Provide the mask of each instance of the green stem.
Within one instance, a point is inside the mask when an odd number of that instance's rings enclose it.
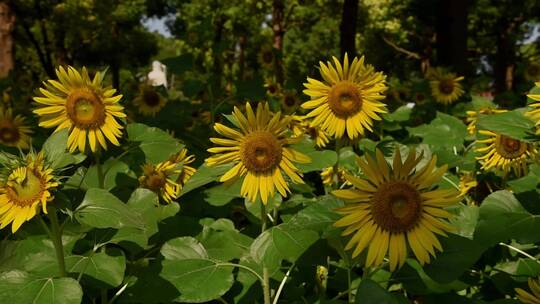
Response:
[[[348,287],[347,293],[348,297],[348,303],[353,303],[352,290],[352,286],[351,271],[351,267],[350,265],[347,269],[347,273]]]
[[[98,183],[99,187],[103,189],[104,187],[104,175],[102,165],[100,159],[99,151],[94,154],[95,158],[95,159],[97,170]]]
[[[264,300],[264,304],[271,304],[270,289],[270,284],[268,268],[264,265],[264,261],[263,263],[263,280],[261,283],[263,290]],[[265,206],[261,201],[261,235],[266,229],[267,225],[266,216],[267,218]]]
[[[64,252],[62,240],[62,230],[60,227],[57,215],[57,209],[53,206],[49,204],[49,218],[51,222],[50,235],[52,241],[54,245],[58,264],[61,278],[67,276],[65,264]]]

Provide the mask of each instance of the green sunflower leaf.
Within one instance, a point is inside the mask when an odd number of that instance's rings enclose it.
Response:
[[[211,259],[203,245],[193,238],[189,237],[180,237],[169,241],[162,246],[161,253],[165,258],[162,262],[161,276],[175,286],[181,294],[175,300],[186,303],[198,303],[207,302],[220,297],[228,291],[232,286],[234,282],[232,271],[234,267],[227,263],[224,263]]]
[[[44,152],[47,159],[50,163],[53,169],[61,168],[65,167],[69,165],[76,164],[80,163],[86,159],[86,155],[81,153],[75,154],[69,153],[67,149],[68,129],[66,128],[52,134],[43,144],[42,149]]]
[[[457,118],[437,111],[437,116],[430,124],[426,124],[416,127],[409,127],[407,129],[411,135],[421,137],[422,139],[422,143],[440,147],[455,147],[461,150],[465,137],[467,136],[467,132],[465,124]]]
[[[0,303],[25,304],[29,303],[38,304],[66,304],[81,303],[83,293],[80,285],[75,279],[71,278],[37,277],[22,271],[13,270],[13,271],[0,273]]]
[[[357,289],[354,303],[359,304],[379,304],[383,303],[388,304],[399,304],[399,300],[375,282],[369,279],[363,279]]]
[[[183,147],[175,138],[166,132],[156,127],[150,127],[146,125],[138,123],[127,124],[128,140],[138,146],[144,154],[147,162],[155,164],[164,161],[177,152]]]
[[[534,122],[524,115],[524,109],[518,109],[512,111],[488,115],[484,115],[480,114],[478,118],[477,125],[478,130],[487,130],[502,134],[521,141],[532,142],[536,140],[534,136]]]

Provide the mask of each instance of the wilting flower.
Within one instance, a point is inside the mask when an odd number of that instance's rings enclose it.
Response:
[[[435,185],[447,170],[447,165],[436,169],[435,165],[438,158],[434,157],[419,170],[414,169],[422,159],[422,154],[417,158],[414,150],[410,150],[407,159],[403,163],[399,149],[395,153],[392,167],[389,166],[381,151],[377,149],[375,160],[367,154],[363,160],[359,159],[358,164],[366,178],[359,178],[346,174],[345,178],[355,187],[351,189],[333,191],[332,194],[346,201],[347,205],[336,210],[343,215],[334,225],[338,227],[346,227],[342,235],[353,235],[346,246],[346,250],[354,248],[353,258],[367,249],[366,267],[380,265],[387,254],[391,271],[403,265],[407,256],[407,243],[422,266],[430,261],[431,257],[436,255],[435,250],[443,250],[435,234],[446,236],[445,232],[453,229],[446,220],[453,216],[443,208],[459,201],[458,192],[453,189],[434,189]]]
[[[170,203],[179,197],[182,189],[185,184],[189,179],[194,174],[196,170],[188,165],[194,161],[194,156],[187,156],[187,149],[182,149],[181,151],[173,155],[167,160],[156,165],[150,164],[142,165],[143,175],[139,177],[139,182],[141,187],[151,190],[160,196],[165,202]]]
[[[11,223],[13,234],[17,231],[23,223],[30,220],[38,213],[40,209],[46,214],[47,212],[47,203],[53,199],[51,191],[59,185],[54,179],[53,170],[49,168],[45,162],[44,155],[41,151],[39,154],[30,153],[24,159],[4,168],[0,182],[0,230]]]
[[[25,118],[20,115],[13,116],[12,109],[4,109],[0,108],[0,143],[7,146],[16,147],[22,149],[29,149],[30,145],[32,130],[27,124]]]
[[[473,173],[469,172],[462,174],[460,177],[459,187],[460,191],[460,196],[465,196],[471,189],[477,187],[478,183]]]
[[[310,101],[303,103],[302,107],[311,111],[306,116],[313,119],[311,125],[320,128],[328,134],[340,139],[346,133],[349,139],[353,139],[365,134],[365,129],[372,131],[373,120],[382,120],[378,114],[387,112],[385,104],[380,101],[385,98],[383,94],[387,88],[385,84],[385,75],[380,72],[375,72],[373,66],[364,64],[364,57],[360,58],[355,57],[351,64],[346,53],[342,66],[337,58],[333,57],[334,64],[320,62],[320,71],[324,82],[307,77],[306,89],[302,92],[311,97]]]
[[[494,168],[507,173],[512,169],[517,176],[523,176],[527,171],[527,166],[529,161],[536,159],[538,152],[533,144],[522,141],[500,134],[491,131],[481,130],[478,133],[488,137],[477,141],[477,143],[482,146],[475,150],[483,155],[476,158],[482,162],[482,169],[487,170]]]
[[[287,181],[283,177],[282,171],[295,183],[303,183],[302,176],[294,163],[306,163],[311,160],[305,155],[291,148],[290,144],[297,142],[299,138],[287,136],[289,131],[287,127],[290,123],[290,116],[283,117],[280,112],[274,114],[270,111],[267,103],[259,103],[255,114],[250,103],[246,103],[246,116],[235,106],[232,117],[236,128],[231,128],[219,123],[215,124],[214,129],[226,138],[209,138],[213,143],[220,146],[208,149],[209,152],[217,154],[206,159],[207,166],[211,166],[230,163],[235,165],[220,178],[220,182],[227,182],[243,177],[241,189],[241,195],[252,201],[256,200],[259,195],[265,205],[274,194],[276,189],[284,197],[290,192]]]
[[[288,127],[293,131],[293,136],[297,137],[307,135],[314,141],[317,147],[322,148],[326,146],[329,142],[328,134],[322,130],[318,127],[311,126],[310,121],[304,116],[295,115],[291,115],[291,122]]]
[[[464,90],[459,82],[465,78],[463,76],[457,77],[455,73],[446,73],[441,69],[433,69],[427,74],[430,79],[430,85],[432,94],[436,101],[440,103],[448,105],[452,103],[458,99],[464,94]]]
[[[345,183],[349,186],[351,184],[347,181],[345,176],[347,173],[345,169],[341,168],[336,169],[333,165],[332,167],[328,167],[322,170],[320,174],[322,181],[323,185],[331,186],[337,182],[338,184]]]
[[[122,127],[115,119],[126,117],[123,106],[117,104],[123,95],[115,95],[116,90],[112,88],[103,88],[102,83],[104,75],[98,71],[91,81],[87,71],[83,66],[82,74],[72,67],[66,69],[60,67],[55,71],[59,81],[55,80],[49,80],[43,83],[44,88],[40,88],[43,97],[33,97],[38,104],[38,108],[33,112],[41,116],[39,126],[47,128],[56,127],[55,132],[65,128],[69,129],[68,146],[70,152],[74,152],[78,147],[79,151],[84,152],[88,143],[92,152],[98,151],[98,143],[104,149],[108,148],[106,139],[115,145],[119,145],[118,138],[122,136]]]

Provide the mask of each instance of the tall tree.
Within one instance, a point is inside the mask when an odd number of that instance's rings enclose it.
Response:
[[[468,70],[467,53],[467,30],[468,10],[469,0],[441,0],[438,6],[439,10],[436,27],[436,44],[437,58],[440,65],[452,67],[454,70],[462,75],[467,74]]]
[[[13,68],[14,67],[13,48],[13,30],[15,22],[15,16],[6,2],[2,1],[0,4],[0,78],[6,77]]]
[[[356,33],[358,12],[359,0],[345,0],[343,5],[342,12],[342,17],[340,27],[340,48],[342,57],[346,52],[351,56],[356,56]]]

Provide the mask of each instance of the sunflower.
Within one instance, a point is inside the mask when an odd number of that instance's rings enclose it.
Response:
[[[476,179],[473,173],[471,172],[467,172],[460,176],[459,188],[460,190],[460,196],[464,196],[473,188],[475,188],[478,184]]]
[[[307,77],[306,89],[302,92],[311,97],[311,100],[302,104],[303,109],[312,109],[306,116],[313,119],[311,126],[318,126],[330,135],[340,139],[346,133],[349,138],[353,139],[365,133],[365,129],[372,131],[373,120],[382,120],[378,113],[387,113],[385,104],[380,101],[384,98],[383,94],[386,90],[385,80],[386,76],[379,72],[375,72],[373,66],[364,64],[364,56],[359,59],[356,56],[351,64],[346,53],[343,65],[333,56],[334,66],[328,61],[326,65],[320,61],[320,71],[324,82]]]
[[[122,127],[115,118],[122,118],[126,117],[122,106],[118,104],[123,95],[115,95],[116,89],[102,87],[103,74],[98,71],[91,81],[87,71],[83,66],[82,73],[70,66],[66,69],[59,66],[56,72],[58,80],[49,80],[43,83],[44,87],[39,89],[43,96],[33,98],[39,105],[33,112],[41,116],[39,126],[47,128],[56,127],[55,132],[65,128],[69,129],[68,145],[70,153],[78,150],[84,152],[88,143],[92,152],[96,152],[100,145],[103,149],[107,148],[106,139],[115,145],[119,145],[118,138],[122,136]]]
[[[453,229],[445,219],[453,216],[443,208],[459,201],[458,192],[453,189],[433,189],[434,185],[445,173],[447,166],[435,169],[437,158],[433,157],[425,166],[418,170],[414,169],[422,159],[422,154],[417,158],[414,150],[410,150],[407,158],[403,164],[399,149],[395,152],[392,168],[388,165],[381,151],[377,149],[375,159],[366,154],[365,160],[358,159],[358,164],[366,178],[359,178],[346,174],[345,178],[353,185],[354,189],[336,190],[331,193],[346,201],[347,205],[337,210],[343,217],[334,224],[338,227],[346,227],[342,235],[354,234],[347,245],[346,250],[355,248],[351,256],[356,257],[367,248],[366,266],[380,265],[388,252],[391,272],[404,264],[407,256],[407,243],[421,265],[430,262],[430,255],[435,257],[435,249],[443,250],[435,234],[446,236],[445,232]]]
[[[179,175],[176,181],[180,186],[182,188],[186,183],[193,175],[196,171],[196,169],[188,165],[194,162],[195,158],[192,154],[188,156],[188,150],[184,148],[179,152],[170,157],[169,160],[171,163],[180,164],[182,165],[182,167],[177,174]]]
[[[288,127],[293,131],[293,136],[297,137],[306,134],[314,141],[317,147],[322,148],[326,146],[329,142],[328,134],[320,129],[319,127],[315,127],[311,126],[309,122],[305,116],[291,115],[291,122]]]
[[[265,81],[264,86],[266,90],[267,95],[272,97],[277,96],[281,93],[281,88],[280,84],[275,81],[275,79],[271,78],[266,78]]]
[[[290,90],[286,90],[280,97],[281,108],[283,109],[285,113],[291,113],[295,112],[299,108],[301,101],[296,92],[297,91]]]
[[[540,280],[538,279],[529,278],[528,281],[528,285],[532,292],[532,294],[520,288],[516,288],[515,291],[516,291],[518,300],[522,302],[522,303],[531,304],[540,304]]]
[[[466,120],[468,133],[472,135],[476,134],[476,125],[478,118],[479,114],[489,115],[492,114],[503,113],[508,111],[503,109],[484,108],[477,111],[466,111],[467,116]]]
[[[339,184],[345,183],[346,185],[350,185],[350,183],[344,178],[347,173],[345,169],[341,168],[336,169],[333,165],[332,167],[328,167],[322,170],[320,174],[322,181],[324,185],[331,186],[335,183],[337,182]]]
[[[139,95],[133,99],[133,104],[136,105],[140,114],[148,116],[154,116],[163,109],[167,102],[167,100],[157,92],[155,88],[146,84],[144,84],[139,87]]]
[[[273,47],[268,45],[262,48],[258,54],[258,60],[262,67],[266,69],[273,69],[276,58],[275,52]]]
[[[249,102],[246,106],[246,116],[235,106],[232,116],[232,120],[237,129],[230,128],[219,123],[214,124],[214,129],[226,138],[209,138],[213,143],[221,146],[208,149],[208,152],[217,154],[206,159],[207,166],[211,166],[230,163],[235,165],[220,178],[220,182],[227,182],[244,177],[241,189],[241,195],[254,202],[259,195],[265,205],[274,194],[276,189],[283,196],[287,196],[287,192],[290,192],[288,185],[283,176],[282,171],[295,183],[303,183],[302,175],[294,163],[310,163],[310,158],[288,146],[298,141],[299,137],[288,138],[288,126],[291,120],[290,116],[282,117],[281,112],[275,113],[270,112],[268,103],[259,103],[255,114]]]
[[[31,139],[30,135],[33,133],[30,127],[26,123],[25,118],[20,115],[13,116],[12,109],[4,109],[0,108],[0,144],[7,146],[16,147],[22,149],[29,149]]]
[[[536,101],[539,101],[534,103],[528,105],[534,109],[532,109],[525,114],[535,120],[536,122],[537,129],[535,134],[540,135],[540,128],[537,126],[540,126],[540,98],[540,94],[529,94],[528,97]],[[540,81],[535,83],[536,87],[540,89]]]
[[[428,78],[430,78],[430,85],[432,94],[436,101],[443,104],[447,105],[452,103],[458,99],[464,94],[464,90],[459,82],[465,78],[461,76],[457,77],[455,73],[446,73],[441,69],[432,69],[428,74]]]
[[[491,131],[481,130],[478,133],[488,137],[476,142],[482,146],[475,151],[482,153],[482,156],[477,157],[478,160],[482,162],[482,169],[487,170],[494,168],[501,170],[505,173],[507,173],[512,169],[516,176],[523,176],[527,171],[527,165],[530,160],[536,159],[538,152],[533,144],[525,142],[500,134]]]
[[[536,81],[540,80],[540,64],[536,63],[530,63],[525,70],[525,79],[529,81]]]
[[[32,153],[28,154],[24,160],[19,162],[12,168],[5,168],[7,169],[2,179],[0,189],[0,230],[11,223],[12,232],[15,233],[23,223],[32,219],[41,208],[44,213],[47,214],[47,203],[52,200],[51,190],[57,187],[58,183],[54,181],[53,170],[47,167],[44,160],[44,154],[41,152],[37,154]]]

